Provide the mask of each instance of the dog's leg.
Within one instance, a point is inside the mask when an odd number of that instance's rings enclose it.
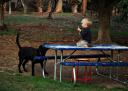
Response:
[[[36,63],[32,62],[32,76],[36,75],[35,74],[34,69],[35,68],[35,64]]]
[[[21,68],[21,64],[22,66],[23,59],[19,59],[19,62],[18,67],[19,73],[22,73]]]
[[[45,78],[44,66],[43,62],[39,63],[41,64],[42,72],[43,77]]]
[[[25,60],[22,65],[25,72],[27,72],[27,70],[25,66],[26,64],[29,60]]]

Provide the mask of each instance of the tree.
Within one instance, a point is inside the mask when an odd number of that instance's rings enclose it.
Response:
[[[57,13],[63,12],[62,8],[63,2],[63,0],[58,0],[55,11]]]
[[[87,7],[87,0],[82,0],[82,15],[85,16],[85,12]]]
[[[24,14],[28,13],[27,12],[27,4],[24,2],[28,2],[25,0],[21,0],[21,4],[22,4],[24,10]]]
[[[111,41],[110,34],[109,33],[110,27],[110,23],[111,13],[114,5],[115,5],[119,2],[121,1],[119,0],[91,0],[91,4],[95,7],[93,9],[97,10],[99,17],[98,16],[99,20],[99,28],[98,37],[96,42],[99,43],[110,43]]]
[[[9,2],[9,13],[10,15],[12,10],[11,9],[11,0]],[[6,7],[6,6],[5,5],[5,7]]]
[[[59,0],[49,0],[50,3],[49,4],[50,11],[49,12],[48,19],[52,19],[52,15],[56,7],[57,1]]]
[[[2,25],[3,27],[4,23],[4,4],[9,1],[11,0],[0,0],[0,14],[1,12],[0,19],[1,20],[0,25]]]
[[[78,13],[78,9],[77,11],[78,7],[78,0],[71,0],[71,10],[73,14],[74,14]]]
[[[47,6],[47,12],[51,12],[51,8],[52,2],[53,1],[49,0]]]
[[[36,0],[36,3],[39,14],[41,14],[42,16],[43,12],[43,0]]]
[[[27,6],[28,0],[17,0],[16,4],[16,8],[21,8],[22,6],[24,14],[28,13],[27,12],[27,8],[29,8]]]
[[[120,15],[121,20],[123,20],[127,21],[128,17],[128,0],[121,0],[117,6],[115,7],[119,9],[117,10],[120,12],[118,12]]]

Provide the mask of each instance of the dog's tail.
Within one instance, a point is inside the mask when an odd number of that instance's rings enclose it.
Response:
[[[20,34],[18,32],[16,38],[16,43],[19,49],[21,49],[21,46],[19,42],[19,38]]]

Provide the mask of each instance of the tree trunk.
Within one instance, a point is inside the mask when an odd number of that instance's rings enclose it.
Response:
[[[38,11],[39,13],[43,13],[42,7],[38,7]]]
[[[52,1],[50,0],[48,4],[48,7],[47,12],[49,13],[47,18],[50,19],[52,19],[52,12],[53,14],[52,9]]]
[[[41,16],[43,13],[43,0],[36,0],[37,10],[38,8],[38,12]]]
[[[98,11],[99,15],[99,27],[98,38],[96,42],[99,43],[111,43],[111,40],[109,32],[110,28],[110,21],[111,13],[111,9],[110,8],[106,8],[108,9],[101,7],[103,8]]]
[[[27,5],[25,5],[23,0],[21,0],[21,4],[22,4],[24,10],[24,14],[28,13],[27,12]]]
[[[48,5],[47,12],[51,12],[51,0],[49,0]]]
[[[0,4],[0,11],[1,15],[0,20],[1,20],[0,25],[1,27],[4,23],[4,5],[2,4]]]
[[[4,4],[10,0],[2,0],[4,1],[1,0],[0,3],[0,30],[7,30],[7,27],[5,23],[4,25]]]
[[[82,15],[85,16],[85,14],[87,6],[87,0],[82,0]]]
[[[57,5],[55,11],[57,13],[63,12],[62,8],[63,2],[62,0],[58,0]]]
[[[72,6],[72,13],[74,14],[78,13],[77,8],[78,10],[78,5],[76,4]]]
[[[13,13],[10,11],[12,11],[11,8],[11,1],[9,1],[9,14]]]
[[[48,19],[53,19],[52,16],[53,12],[55,11],[56,3],[57,3],[56,0],[50,0],[49,6],[50,10],[49,12]]]
[[[78,0],[71,0],[71,9],[73,14],[74,14],[78,13],[78,9],[77,11],[78,7]]]
[[[7,31],[8,30],[7,26],[4,22],[4,3],[2,4],[0,4],[0,30],[6,30]]]

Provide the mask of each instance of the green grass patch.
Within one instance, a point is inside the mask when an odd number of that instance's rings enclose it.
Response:
[[[8,30],[2,30],[0,31],[0,35],[16,35],[17,31],[14,29],[10,29]]]
[[[70,24],[74,23],[72,24],[78,24],[80,22],[81,18],[79,18],[79,19],[74,16],[73,16],[69,13],[62,13],[60,14],[55,14],[53,15],[54,19],[47,19],[47,16],[42,16],[40,17],[32,15],[18,15],[12,16],[14,15],[5,16],[5,23],[8,24],[43,24],[41,23],[47,24],[59,26],[64,27],[62,26],[66,26],[70,27],[69,23]]]
[[[44,24],[49,26],[47,27],[50,27],[57,28],[59,33],[59,29],[65,30],[64,31],[65,34],[70,33],[72,33],[72,35],[79,36],[77,31],[76,30],[78,25],[80,25],[80,20],[81,22],[82,17],[79,16],[79,17],[74,16],[70,13],[61,13],[59,14],[53,14],[53,18],[55,19],[49,20],[51,19],[47,19],[47,15],[42,16],[40,17],[32,15],[22,15],[18,14],[20,15],[14,15],[16,16],[10,15],[5,17],[5,23],[8,25],[13,25],[11,26],[20,25],[26,25],[24,26],[31,25],[38,25],[42,24],[42,25]],[[110,36],[113,38],[119,37],[123,38],[128,36],[128,32],[126,30],[128,29],[127,24],[123,23],[125,24],[117,23],[117,22],[113,20],[114,21],[110,21],[112,22],[110,32]],[[94,38],[97,38],[98,35],[99,25],[100,24],[94,23],[92,27],[92,34]],[[7,34],[5,35],[9,34],[13,34],[14,33],[15,35],[15,31],[4,31],[6,32],[1,32],[0,35]],[[48,36],[50,39],[57,39],[55,38],[54,37],[58,36],[54,34]],[[49,37],[49,36],[53,36],[51,37]],[[63,36],[62,33],[61,35]],[[60,35],[59,38],[61,37]]]
[[[128,37],[128,31],[111,31],[111,35],[112,37],[123,38]]]
[[[38,24],[43,21],[42,20],[42,19],[38,17],[30,16],[26,16],[24,15],[20,16],[22,15],[18,15],[14,16],[6,16],[5,21],[6,24]]]
[[[78,84],[78,82],[75,86],[72,82],[62,82],[60,83],[59,81],[55,81],[52,79],[47,79],[49,78],[44,79],[41,77],[40,77],[24,76],[20,74],[16,74],[11,72],[12,73],[8,72],[0,72],[0,91],[128,91],[128,89],[126,88],[114,88],[110,89],[96,85],[97,84]]]

